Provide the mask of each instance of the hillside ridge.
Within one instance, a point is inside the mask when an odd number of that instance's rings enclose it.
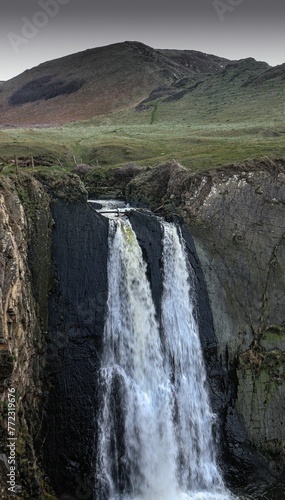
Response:
[[[226,59],[196,51],[165,50],[155,49],[140,42],[128,41],[87,50],[42,63],[1,84],[0,101],[1,125],[15,125],[60,124],[87,119],[111,112],[135,106],[150,94],[157,86],[169,85],[178,81],[187,76],[193,76],[204,73],[214,73],[225,67],[230,62]]]

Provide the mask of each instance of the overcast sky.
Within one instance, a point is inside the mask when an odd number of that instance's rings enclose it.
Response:
[[[198,50],[232,59],[251,57],[276,65],[285,62],[284,48],[285,44],[285,2],[281,0],[146,0],[138,2],[131,0],[2,0],[1,5],[0,32],[0,49],[1,53],[0,80],[6,80],[42,62],[90,48],[128,40],[135,40],[143,42],[155,48],[170,48]]]

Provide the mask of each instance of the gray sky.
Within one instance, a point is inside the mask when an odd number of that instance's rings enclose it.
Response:
[[[138,2],[133,0],[2,0],[1,5],[0,32],[0,80],[6,80],[42,62],[90,48],[128,40],[137,40],[156,48],[192,49],[214,54],[232,59],[251,57],[276,65],[284,62],[285,31],[284,26],[285,3],[281,0],[148,0]]]

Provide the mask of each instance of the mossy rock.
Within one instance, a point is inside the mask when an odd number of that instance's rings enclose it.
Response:
[[[260,342],[260,346],[266,351],[270,351],[279,350],[285,352],[285,325],[271,325],[266,328],[262,335]]]

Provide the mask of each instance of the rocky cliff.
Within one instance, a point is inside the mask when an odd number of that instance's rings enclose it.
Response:
[[[49,208],[49,197],[39,182],[32,178],[23,176],[17,178],[1,178],[0,211],[0,297],[1,320],[0,325],[0,363],[1,433],[0,437],[1,455],[0,486],[1,498],[8,498],[7,473],[11,472],[8,461],[11,456],[8,451],[8,417],[10,417],[11,432],[15,431],[17,460],[17,482],[19,498],[21,498],[21,487],[26,495],[35,498],[39,495],[41,478],[35,452],[34,441],[39,428],[41,399],[44,337],[47,326],[47,300],[50,260],[50,244],[51,218]],[[12,400],[7,398],[10,390],[16,396]],[[13,489],[11,489],[11,498],[15,498]],[[19,474],[22,482],[18,481]]]
[[[285,160],[272,161],[266,158],[262,161],[228,166],[222,169],[209,171],[198,175],[192,174],[178,164],[162,165],[138,175],[128,186],[128,198],[137,203],[147,204],[154,210],[162,211],[170,216],[177,215],[185,223],[193,238],[205,278],[211,307],[218,349],[223,365],[234,381],[234,392],[224,415],[225,438],[228,442],[232,464],[230,477],[249,466],[256,476],[261,475],[268,481],[280,480],[284,476],[285,458],[285,429],[284,425],[285,403],[285,315],[284,311],[285,293],[285,235],[284,216],[285,194]]]
[[[77,176],[68,176],[66,181],[43,175],[40,180],[24,174],[9,177],[0,177],[0,311],[0,398],[1,402],[0,425],[0,486],[1,498],[18,498],[23,499],[50,498],[41,462],[41,421],[44,413],[42,404],[49,392],[49,387],[44,386],[44,370],[46,363],[46,342],[48,331],[48,311],[49,295],[53,285],[51,272],[52,250],[52,228],[54,223],[52,215],[52,200],[56,203],[63,197],[67,199],[86,199],[86,193]],[[14,465],[9,440],[10,435],[16,436],[16,489],[8,490],[8,474]],[[7,427],[10,418],[10,429]]]
[[[107,294],[106,268],[107,256],[107,222],[86,204],[87,194],[79,178],[73,175],[60,179],[41,174],[38,178],[22,175],[11,178],[1,177],[1,252],[0,269],[1,313],[0,368],[2,412],[1,417],[0,481],[2,498],[7,498],[7,389],[15,387],[17,394],[17,452],[19,487],[18,498],[90,498],[94,482],[94,472],[91,465],[96,433],[97,378]],[[284,333],[285,257],[284,245],[285,161],[265,159],[257,163],[244,163],[195,175],[176,163],[138,171],[135,179],[126,181],[129,200],[138,205],[148,205],[158,214],[181,221],[190,261],[196,272],[201,337],[207,365],[213,407],[219,418],[217,433],[221,444],[219,454],[226,479],[232,484],[245,484],[250,476],[253,481],[279,482],[284,477],[285,347]],[[160,279],[160,228],[153,216],[144,216],[133,214],[132,223],[146,258],[156,306],[159,311]]]

